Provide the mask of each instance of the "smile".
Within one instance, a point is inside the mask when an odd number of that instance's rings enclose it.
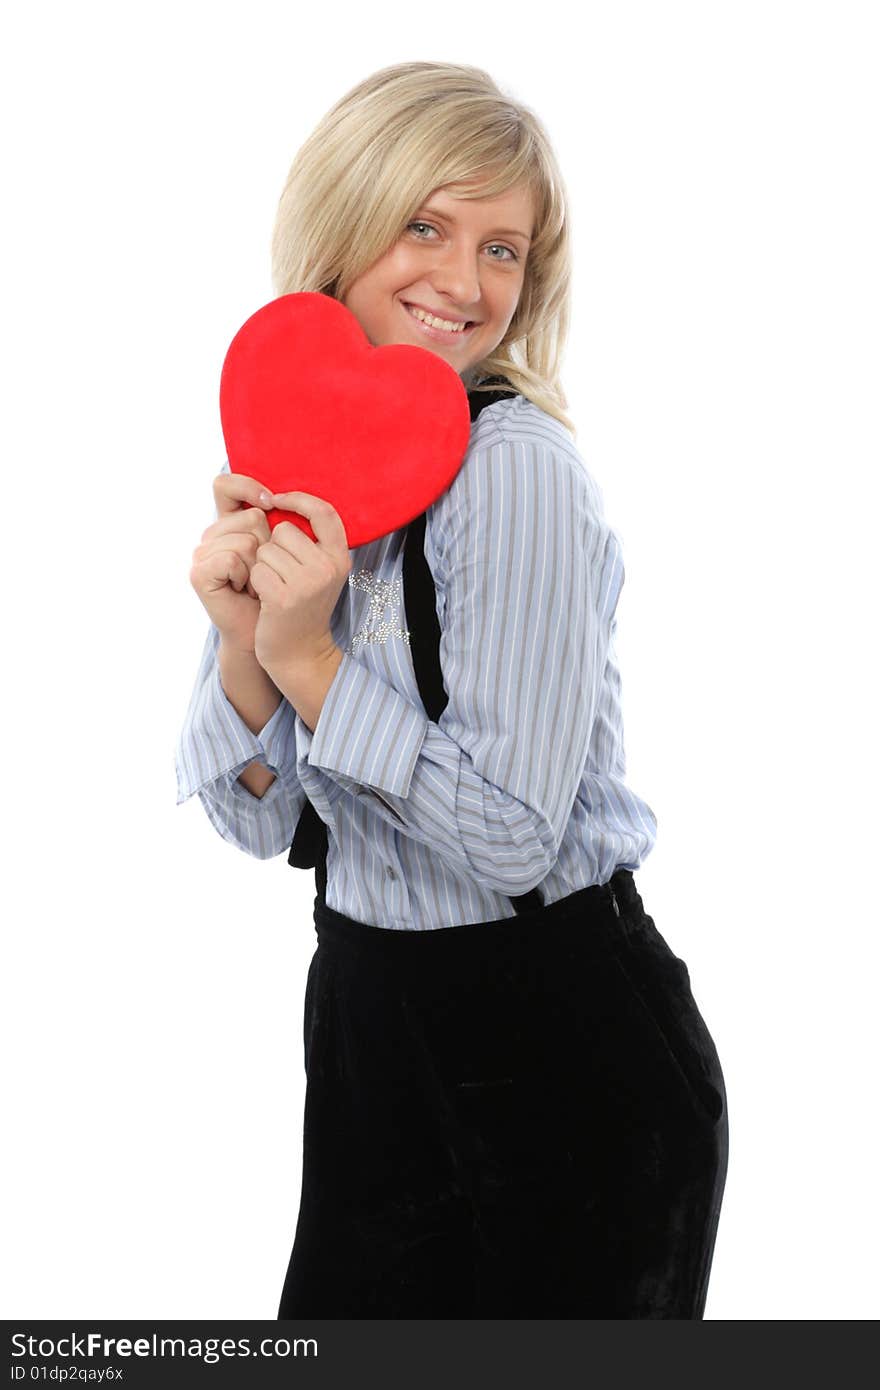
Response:
[[[410,316],[426,334],[436,340],[448,342],[468,335],[476,325],[472,322],[457,322],[445,319],[432,315],[421,309],[405,304],[405,308]]]

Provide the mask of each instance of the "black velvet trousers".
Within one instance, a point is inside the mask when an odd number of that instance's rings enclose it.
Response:
[[[715,1046],[692,996],[687,968],[671,951],[643,907],[631,873],[619,870],[608,885],[588,887],[553,905],[493,922],[416,933],[366,926],[314,902],[318,944],[308,975],[305,1009],[306,1090],[301,1206],[278,1318],[519,1318],[701,1319],[703,1314],[727,1168],[728,1138],[725,1084]]]

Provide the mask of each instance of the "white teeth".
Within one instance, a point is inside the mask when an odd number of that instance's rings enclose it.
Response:
[[[444,320],[411,305],[406,305],[410,313],[429,326],[433,326],[445,331],[460,332],[464,330],[465,326],[464,322],[456,322]]]

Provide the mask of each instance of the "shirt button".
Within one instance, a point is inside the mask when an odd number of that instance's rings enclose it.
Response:
[[[397,876],[395,869],[390,865],[386,865],[386,873],[388,878],[392,880],[396,880]]]

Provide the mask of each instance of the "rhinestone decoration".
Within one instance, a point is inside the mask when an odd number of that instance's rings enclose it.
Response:
[[[370,600],[364,622],[346,650],[352,656],[364,643],[384,643],[394,637],[400,637],[408,646],[410,633],[400,622],[399,608],[402,600],[402,579],[400,575],[391,581],[377,579],[371,569],[362,569],[348,576],[349,587],[368,593]],[[383,616],[388,608],[397,609],[397,623]]]

